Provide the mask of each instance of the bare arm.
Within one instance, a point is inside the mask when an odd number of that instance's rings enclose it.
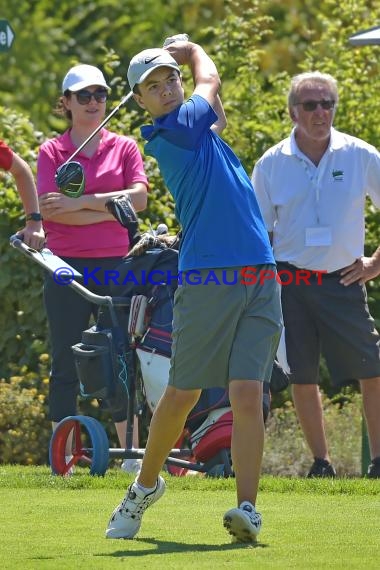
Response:
[[[209,102],[211,106],[215,107],[216,101],[221,84],[217,69],[213,61],[199,45],[191,42],[177,41],[165,47],[179,65],[188,65],[191,71],[194,83],[194,93],[200,95]]]
[[[211,126],[211,130],[212,130],[219,135],[226,127],[227,125],[227,121],[222,102],[219,95],[217,95],[213,108],[218,117],[217,121]]]
[[[105,211],[105,204],[108,199],[118,196],[128,194],[136,211],[141,211],[145,209],[147,205],[147,189],[144,183],[135,183],[125,190],[110,192],[106,194],[101,194],[83,195],[79,198],[82,200],[82,207],[95,210]]]
[[[48,193],[40,196],[40,206],[44,219],[53,221],[70,225],[84,225],[106,221],[115,221],[114,217],[105,209],[105,204],[108,199],[117,196],[125,194],[129,194],[136,211],[142,210],[146,207],[147,199],[147,190],[145,184],[141,183],[136,183],[131,185],[128,189],[104,193],[100,193],[89,195],[84,194],[78,198],[71,198],[57,192]]]
[[[14,176],[17,188],[24,207],[25,213],[39,212],[39,208],[35,183],[31,169],[27,163],[19,156],[15,153],[13,153],[13,159],[10,171],[13,176]]]
[[[29,165],[17,154],[13,152],[13,159],[10,171],[15,180],[16,186],[24,208],[25,214],[36,213],[40,212],[33,174]],[[40,249],[43,245],[45,240],[44,232],[42,228],[42,222],[30,220],[26,222],[24,228],[17,233],[22,236],[26,244],[36,249]]]
[[[380,272],[380,247],[378,247],[371,257],[362,257],[358,259],[352,264],[341,271],[342,278],[340,282],[346,286],[350,285],[353,283],[358,282],[362,285],[366,283],[366,282],[379,276]]]

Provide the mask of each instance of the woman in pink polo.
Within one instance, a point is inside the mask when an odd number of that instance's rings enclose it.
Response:
[[[148,182],[144,170],[142,158],[136,143],[132,138],[115,134],[104,128],[87,144],[75,159],[83,166],[85,177],[85,191],[79,198],[71,198],[60,193],[55,183],[55,174],[58,167],[63,164],[100,124],[104,118],[109,88],[101,71],[93,66],[81,64],[70,68],[63,81],[61,96],[58,108],[68,119],[70,126],[62,135],[47,141],[40,147],[37,165],[37,187],[47,240],[47,247],[74,267],[83,275],[97,275],[94,279],[89,278],[84,285],[99,295],[110,295],[105,272],[114,269],[129,250],[128,232],[106,211],[105,204],[110,197],[128,194],[136,210],[141,211],[146,207]],[[50,418],[54,427],[63,418],[77,413],[78,383],[71,346],[81,341],[82,331],[89,327],[90,317],[96,313],[96,307],[66,286],[58,285],[49,274],[44,282],[44,299],[49,324],[52,355],[49,395]],[[112,413],[121,447],[125,447],[127,406]]]

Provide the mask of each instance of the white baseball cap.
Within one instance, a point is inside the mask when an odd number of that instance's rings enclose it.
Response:
[[[103,73],[97,67],[85,64],[80,64],[71,68],[67,73],[63,80],[62,87],[62,91],[63,93],[68,90],[75,92],[90,86],[93,85],[102,86],[108,89],[110,89],[105,80]]]
[[[169,67],[175,69],[180,73],[180,68],[174,58],[170,55],[168,51],[160,48],[151,48],[143,51],[134,56],[130,62],[127,74],[128,81],[132,91],[136,84],[142,83],[148,76],[151,72],[160,67]]]

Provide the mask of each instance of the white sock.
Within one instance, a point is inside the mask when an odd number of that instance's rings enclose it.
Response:
[[[145,487],[138,482],[136,477],[135,482],[135,483],[139,489],[143,491],[146,494],[152,492],[156,489],[157,485],[157,483],[155,486],[151,488]]]
[[[245,506],[250,506],[254,512],[255,510],[255,505],[249,501],[243,501],[240,505],[239,507],[240,509],[244,509]]]

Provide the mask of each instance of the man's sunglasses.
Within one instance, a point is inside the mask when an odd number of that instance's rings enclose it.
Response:
[[[301,102],[294,104],[297,106],[301,105],[302,106],[304,111],[311,112],[316,110],[319,104],[323,110],[329,110],[333,109],[335,105],[335,101],[333,100],[309,100],[307,101]]]
[[[73,93],[76,97],[79,104],[82,105],[86,105],[90,103],[92,96],[97,103],[104,103],[107,99],[108,94],[107,90],[103,89],[97,89],[94,93],[84,89]]]

